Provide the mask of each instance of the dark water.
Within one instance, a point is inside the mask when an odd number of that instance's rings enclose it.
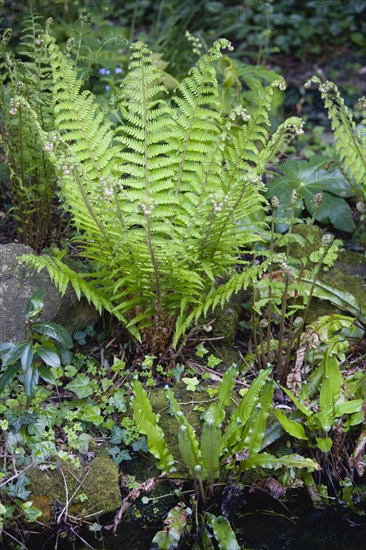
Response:
[[[325,509],[315,508],[302,499],[281,503],[272,499],[250,497],[239,509],[234,522],[237,537],[242,549],[263,550],[366,550],[366,518],[351,514],[345,510],[330,508]],[[84,530],[81,535],[93,549],[120,550],[150,550],[152,540],[157,530],[161,529],[162,525],[147,526],[137,520],[133,524],[122,525],[116,535],[103,530],[103,541],[96,540],[93,534]],[[55,548],[55,539],[41,540],[36,536],[27,547],[30,550],[36,550],[41,549],[50,550]],[[63,542],[59,538],[58,545],[58,550],[79,550],[87,548],[86,544],[76,537],[74,542]],[[195,548],[192,542],[181,546],[182,550],[189,550]]]

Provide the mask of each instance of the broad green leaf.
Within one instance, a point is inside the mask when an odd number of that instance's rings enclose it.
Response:
[[[4,373],[0,376],[0,394],[4,393],[5,389],[7,388],[18,372],[20,366],[16,365],[11,365],[6,368],[6,369]]]
[[[362,324],[366,325],[366,307],[360,303],[354,295],[347,291],[327,282],[317,279],[313,292],[314,296],[322,300],[327,300],[344,311],[357,318]],[[308,291],[311,288],[313,281],[303,276],[300,281],[307,284]]]
[[[175,471],[175,461],[165,441],[165,434],[157,422],[157,417],[152,408],[146,392],[143,388],[141,382],[135,380],[132,384],[134,395],[134,399],[132,402],[132,406],[134,414],[134,418],[140,432],[147,436],[149,452],[157,459],[159,468],[164,471],[169,472]]]
[[[351,208],[344,199],[354,195],[353,191],[338,168],[333,164],[326,170],[325,168],[330,160],[320,156],[315,156],[309,161],[288,161],[278,165],[283,175],[275,177],[268,185],[267,197],[271,198],[275,195],[279,200],[279,207],[277,211],[277,218],[288,218],[290,199],[293,191],[297,191],[297,202],[294,216],[298,217],[305,206],[310,215],[314,215],[314,205],[312,201],[315,194],[322,192],[323,200],[317,212],[316,219],[321,223],[331,223],[335,228],[351,232],[355,229]],[[283,222],[278,228],[281,232],[285,230],[287,226]]]
[[[316,416],[317,416],[325,432],[329,432],[335,422],[335,407],[337,402],[339,401],[342,378],[338,365],[338,359],[334,356],[325,355],[324,362],[325,365],[323,381],[320,390],[319,403],[320,409]]]
[[[335,405],[335,416],[338,417],[348,414],[351,414],[362,411],[362,406],[364,402],[363,399],[356,399],[358,400],[353,400],[341,402]]]
[[[39,375],[39,371],[37,366],[33,364],[31,364],[23,374],[22,377],[24,381],[24,386],[25,392],[28,397],[32,397],[34,395],[36,387],[38,383]]]
[[[296,396],[294,396],[292,392],[283,386],[280,386],[281,388],[286,394],[293,402],[296,406],[304,415],[308,417],[312,416],[312,411],[307,408]]]
[[[207,523],[211,526],[217,543],[220,550],[240,550],[240,547],[237,541],[235,534],[230,525],[227,519],[223,516],[216,516],[212,514],[205,513],[205,518],[207,519]]]
[[[57,352],[49,346],[45,345],[41,345],[36,348],[36,353],[48,366],[57,368],[61,366],[60,358]]]
[[[45,367],[41,365],[38,366],[39,375],[44,381],[52,385],[56,383],[56,381],[53,374],[50,369],[48,369]]]
[[[24,350],[28,347],[29,343],[22,343],[17,345],[16,345],[8,349],[8,351],[4,354],[2,360],[4,368],[5,367],[12,364],[16,362],[20,359],[23,354]]]
[[[45,291],[40,290],[33,293],[30,299],[27,304],[25,312],[25,319],[31,319],[38,316],[42,312],[44,305]]]
[[[175,471],[174,463],[175,464],[174,459],[166,443],[164,432],[158,424],[150,422],[144,415],[142,409],[140,409],[138,404],[135,399],[132,403],[134,414],[134,418],[138,427],[139,432],[147,436],[148,446],[149,451],[157,460],[157,465],[162,471],[169,472]]]
[[[178,440],[180,453],[183,461],[186,466],[189,470],[192,477],[202,480],[204,477],[202,464],[201,459],[201,453],[199,448],[197,453],[196,440],[196,436],[192,437],[193,428],[191,431],[185,424],[182,424],[178,431]]]
[[[323,437],[316,437],[317,447],[324,452],[329,452],[331,449],[333,442],[331,438],[329,437],[321,438]]]
[[[30,367],[32,363],[33,357],[33,348],[31,343],[27,343],[25,347],[21,357],[21,361],[23,372],[26,372]]]
[[[298,439],[309,440],[305,433],[304,426],[298,422],[292,421],[284,414],[278,409],[275,409],[275,414],[278,420],[288,434]]]
[[[91,380],[87,375],[78,373],[74,379],[64,387],[73,392],[80,398],[84,398],[90,396],[94,391],[91,385]]]
[[[16,344],[15,344],[11,342],[7,342],[3,343],[0,343],[0,358],[11,350],[16,347]]]
[[[196,465],[201,465],[201,452],[199,443],[195,431],[181,409],[171,389],[167,388],[166,393],[176,418],[180,425],[185,427],[187,431],[183,432],[179,431],[178,434],[182,443],[182,449],[190,463],[185,462],[188,467],[192,469],[192,473]]]
[[[68,332],[63,326],[56,323],[48,322],[43,322],[39,321],[32,326],[32,330],[33,330],[39,334],[47,336],[59,342],[63,346],[67,348],[71,348],[73,344],[71,336]]]
[[[146,392],[143,387],[140,381],[136,380],[132,382],[132,387],[135,399],[139,407],[142,411],[146,419],[153,424],[157,424],[157,419],[156,415],[153,410],[149,399]]]
[[[254,407],[257,403],[259,399],[259,395],[271,372],[271,369],[267,369],[260,371],[256,378],[251,384],[246,393],[242,398],[238,406],[233,413],[229,423],[221,440],[221,449],[230,448],[231,444],[236,444],[238,441],[238,433],[241,434],[242,429],[250,417]]]

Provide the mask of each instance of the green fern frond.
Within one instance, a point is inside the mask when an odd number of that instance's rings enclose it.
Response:
[[[337,87],[333,82],[327,81],[323,83],[316,77],[312,77],[306,84],[308,88],[314,82],[318,87],[322,96],[324,104],[328,111],[328,116],[330,120],[334,134],[336,148],[347,172],[352,177],[364,196],[366,196],[366,127],[356,128],[352,115],[345,103]]]
[[[262,89],[250,116],[239,107],[228,115],[224,113],[215,65],[228,41],[218,40],[179,86],[172,100],[168,101],[161,74],[150,51],[140,42],[132,46],[130,70],[123,82],[118,100],[118,124],[112,124],[90,92],[84,91],[73,65],[61,52],[51,37],[43,38],[49,57],[54,86],[52,94],[58,140],[47,155],[58,171],[61,191],[77,232],[75,240],[81,256],[89,260],[92,272],[86,275],[73,273],[61,262],[39,260],[34,265],[47,268],[62,292],[69,283],[99,308],[104,307],[118,318],[138,340],[152,341],[148,334],[161,331],[156,353],[167,351],[173,340],[175,346],[193,323],[227,301],[232,294],[249,285],[266,266],[246,265],[240,258],[245,251],[250,252],[262,236],[245,223],[259,216],[258,229],[265,224],[262,173],[265,165],[283,147],[293,125],[292,119],[269,140],[269,111],[273,94],[272,86]],[[35,112],[30,108],[31,117],[40,139],[47,139]],[[237,264],[242,270],[241,274],[234,271]]]

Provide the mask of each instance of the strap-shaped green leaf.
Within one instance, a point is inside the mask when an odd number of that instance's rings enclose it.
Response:
[[[230,524],[227,519],[223,516],[216,516],[212,514],[205,513],[205,517],[207,522],[211,527],[220,550],[240,550],[240,547],[238,543],[234,532]]]
[[[132,385],[135,399],[132,402],[132,406],[136,423],[140,432],[147,436],[149,452],[157,459],[159,468],[166,472],[170,472],[175,471],[175,461],[165,441],[165,434],[157,422],[157,417],[153,411],[147,395],[140,382],[136,380]]]
[[[220,476],[220,446],[221,432],[220,428],[215,425],[214,419],[208,418],[204,423],[201,438],[201,455],[204,479],[209,480],[211,483]]]
[[[304,426],[298,422],[288,419],[286,415],[282,413],[279,409],[275,409],[275,414],[278,420],[288,434],[298,439],[304,440],[308,440],[305,431]]]
[[[327,354],[324,359],[325,364],[323,381],[320,390],[319,403],[320,409],[317,415],[323,429],[326,432],[330,431],[334,423],[336,415],[335,407],[337,402],[339,401],[342,378],[338,365],[337,357],[331,356]]]

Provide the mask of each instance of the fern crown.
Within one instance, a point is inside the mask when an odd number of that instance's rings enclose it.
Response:
[[[233,293],[248,285],[263,267],[248,266],[242,258],[243,251],[252,249],[255,242],[261,240],[264,206],[261,177],[265,167],[296,133],[301,132],[301,119],[290,118],[270,137],[269,113],[275,84],[259,89],[256,104],[249,113],[239,105],[228,116],[224,112],[215,66],[223,48],[231,48],[227,40],[218,40],[200,59],[170,98],[163,84],[162,75],[147,47],[141,41],[131,46],[130,70],[116,93],[118,123],[112,123],[90,92],[83,89],[75,69],[50,36],[45,36],[53,82],[53,106],[58,140],[47,154],[57,169],[63,196],[78,232],[77,240],[83,256],[91,262],[93,272],[77,273],[58,255],[25,258],[38,269],[46,267],[61,292],[71,283],[78,295],[83,294],[99,309],[105,308],[121,320],[137,339],[148,338],[149,326],[153,325],[160,348],[173,340],[175,345],[191,324],[219,304],[223,305]],[[49,138],[33,110],[33,124],[46,144]],[[233,267],[241,264],[243,268],[237,271]]]

